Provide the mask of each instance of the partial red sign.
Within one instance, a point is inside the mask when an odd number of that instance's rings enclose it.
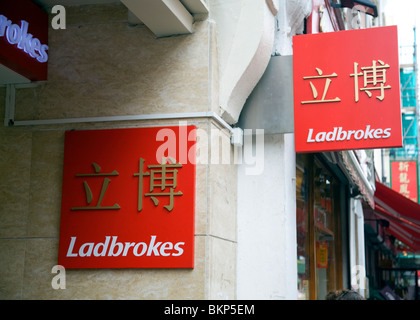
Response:
[[[32,81],[36,81],[47,80],[48,42],[48,14],[36,5],[31,0],[24,0],[4,1],[0,1],[0,64],[27,78]]]
[[[194,268],[194,220],[195,198],[195,150],[196,130],[194,126],[75,131],[66,132],[59,251],[59,264],[67,268]]]
[[[295,140],[296,152],[317,152],[339,150],[402,147],[402,141],[398,49],[397,26],[303,35],[293,37],[294,102]]]
[[[418,201],[418,182],[417,161],[391,161],[391,188],[406,197],[417,203]]]

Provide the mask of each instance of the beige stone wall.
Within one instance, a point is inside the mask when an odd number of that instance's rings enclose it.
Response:
[[[50,284],[54,276],[50,271],[57,263],[61,200],[64,131],[72,129],[119,128],[124,127],[179,124],[174,120],[155,120],[15,127],[0,127],[0,299],[216,299],[235,298],[236,282],[236,169],[234,165],[208,164],[197,164],[196,186],[195,268],[191,270],[167,269],[118,269],[66,270],[66,290],[54,290]],[[49,71],[47,82],[35,88],[16,90],[16,120],[52,119],[166,113],[218,111],[217,49],[214,33],[214,24],[208,21],[195,22],[195,34],[158,39],[144,26],[129,26],[127,22],[127,9],[121,5],[67,7],[67,30],[50,30]],[[221,129],[211,119],[186,119],[190,123],[208,132]],[[6,89],[0,87],[0,124],[4,121]],[[211,147],[211,137],[209,133],[207,144]],[[208,156],[210,160],[212,150],[209,146]],[[224,134],[223,139],[228,142],[230,138]]]

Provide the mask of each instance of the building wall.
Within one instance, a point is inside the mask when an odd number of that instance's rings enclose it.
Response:
[[[297,294],[296,205],[296,164],[294,146],[294,134],[273,134],[264,136],[264,170],[262,174],[256,175],[248,175],[246,166],[240,165],[238,172],[238,262],[237,291],[238,299],[280,299],[297,300]]]
[[[238,167],[238,239],[237,262],[237,299],[278,299],[297,300],[297,284],[296,190],[296,156],[294,144],[294,133],[278,133],[283,130],[273,131],[268,135],[268,131],[263,137],[263,156],[264,169],[258,174],[250,174],[249,169],[245,163]],[[312,5],[312,0],[281,0],[277,2],[279,7],[276,19],[273,47],[271,51],[271,55],[293,55],[292,36],[303,33],[305,19],[311,13]],[[263,112],[257,103],[252,103],[253,107],[258,108],[254,115]],[[270,97],[260,93],[262,97],[270,101]],[[258,157],[258,147],[253,147]],[[282,105],[280,109],[284,110],[288,107]],[[254,136],[254,144],[258,142]],[[278,126],[272,125],[269,129]],[[271,83],[266,83],[269,88]]]
[[[351,288],[359,292],[362,296],[366,297],[366,271],[365,252],[364,229],[364,219],[362,203],[361,199],[351,198],[350,201],[349,224],[349,238],[350,260]]]
[[[233,164],[197,164],[196,190],[195,269],[164,269],[104,269],[66,270],[66,290],[54,290],[51,285],[54,275],[51,270],[57,263],[61,200],[64,139],[65,130],[177,125],[179,120],[152,120],[48,125],[38,126],[0,127],[0,299],[231,299],[236,297],[236,196],[237,172]],[[122,4],[67,7],[67,30],[49,30],[49,66],[48,81],[33,88],[16,89],[16,120],[57,119],[148,114],[218,111],[218,66],[215,24],[209,20],[194,22],[194,34],[156,39],[144,25],[130,26],[127,22],[127,10]],[[221,130],[218,124],[207,118],[185,120],[208,132]],[[0,121],[4,122],[6,88],[0,88]],[[205,141],[198,141],[198,148],[208,143],[208,160],[212,154],[210,133]],[[229,144],[229,135],[222,133],[223,140]]]

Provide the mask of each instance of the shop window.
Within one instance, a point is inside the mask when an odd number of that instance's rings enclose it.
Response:
[[[298,299],[306,300],[310,298],[310,288],[311,270],[310,265],[311,261],[310,246],[309,209],[309,182],[308,157],[301,157],[297,156],[296,175],[296,196],[297,202],[296,206],[297,224],[297,253],[298,261],[297,259],[298,281]]]
[[[298,299],[324,299],[329,290],[338,290],[341,277],[341,246],[339,229],[340,211],[339,196],[340,182],[327,168],[317,156],[310,154],[297,154],[296,179],[297,223],[298,289]]]

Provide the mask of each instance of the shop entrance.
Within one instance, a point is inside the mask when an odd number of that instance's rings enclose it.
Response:
[[[340,181],[318,156],[311,154],[297,154],[296,184],[297,214],[298,293],[298,299],[323,300],[329,291],[341,289],[342,279],[341,225],[340,200],[340,190],[342,186]]]

